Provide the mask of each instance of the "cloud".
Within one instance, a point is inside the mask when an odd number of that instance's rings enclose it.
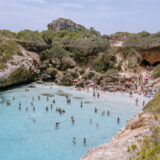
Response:
[[[84,6],[80,4],[68,3],[60,3],[59,6],[70,8],[73,8],[80,9],[84,8]]]
[[[26,2],[39,3],[43,4],[47,2],[44,0],[22,0],[22,2]]]

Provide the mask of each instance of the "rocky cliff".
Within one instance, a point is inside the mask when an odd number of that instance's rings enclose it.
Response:
[[[51,30],[58,31],[62,30],[77,31],[82,31],[87,29],[83,26],[79,24],[77,24],[71,20],[69,19],[60,18],[56,20],[54,20],[50,23],[48,25],[48,29]]]
[[[5,67],[2,69],[0,69],[0,88],[2,88],[18,84],[25,82],[27,82],[34,81],[36,77],[40,74],[39,65],[40,67],[40,62],[39,57],[36,53],[27,51],[21,46],[19,46],[21,53],[21,55],[15,54],[11,57],[11,59],[6,62],[8,63],[5,63]]]

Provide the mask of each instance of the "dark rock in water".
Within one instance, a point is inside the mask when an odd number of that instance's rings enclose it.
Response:
[[[27,87],[32,88],[36,88],[36,86],[34,85],[30,85]]]
[[[77,24],[71,20],[69,19],[60,18],[56,20],[55,20],[48,24],[48,29],[51,30],[59,31],[62,30],[77,31],[82,31],[87,29],[83,26],[79,24]]]
[[[49,97],[54,97],[54,95],[49,93],[45,93],[41,94],[41,95]]]
[[[88,104],[92,102],[86,101],[83,103]]]
[[[40,80],[35,82],[39,83],[37,84],[44,84],[44,81]]]
[[[73,97],[74,99],[78,99],[79,100],[84,99],[84,97]]]
[[[58,90],[60,91],[57,91],[56,95],[57,93],[57,95],[66,97],[67,96],[68,97],[73,96],[71,94],[63,92],[64,91]]]

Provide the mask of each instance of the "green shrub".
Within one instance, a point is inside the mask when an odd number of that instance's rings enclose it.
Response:
[[[128,63],[128,67],[129,69],[133,69],[137,66],[136,65],[135,61],[131,61],[131,59]]]
[[[0,62],[0,70],[2,70],[8,68],[6,64]]]
[[[42,37],[44,41],[48,44],[51,44],[53,39],[55,35],[55,32],[52,30],[47,30],[42,32]]]
[[[17,36],[17,34],[8,30],[0,30],[0,35],[3,37],[12,38],[16,38]]]
[[[115,56],[111,54],[107,51],[105,51],[100,58],[95,61],[94,66],[95,70],[98,72],[104,73],[105,72],[109,69],[114,69],[115,68],[115,64],[116,60]]]
[[[128,145],[127,152],[130,152],[130,147]]]
[[[9,40],[7,41],[0,46],[0,62],[8,62],[6,61],[13,58],[11,57],[15,54],[19,54],[18,55],[22,56],[22,52],[20,50],[18,46],[14,41]]]
[[[155,79],[156,78],[160,77],[160,64],[158,64],[154,69],[152,73],[152,75]]]
[[[29,41],[42,44],[45,44],[44,39],[43,41],[42,34],[38,31],[25,30],[18,32],[18,33],[17,37],[22,40]]]
[[[137,149],[137,146],[134,144],[132,144],[131,147],[133,150]]]

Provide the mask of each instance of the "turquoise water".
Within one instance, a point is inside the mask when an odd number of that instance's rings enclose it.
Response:
[[[23,86],[5,91],[0,92],[0,160],[79,160],[87,151],[87,150],[96,146],[107,142],[125,125],[127,120],[140,110],[141,110],[141,106],[135,106],[135,99],[123,96],[117,96],[112,94],[107,96],[102,96],[99,98],[94,98],[90,95],[86,93],[76,91],[70,88],[57,86],[50,87],[50,83],[45,85],[39,85],[35,88],[30,88],[30,92],[24,92],[27,86]],[[59,93],[71,93],[71,103],[69,106],[66,102],[66,97],[56,94]],[[56,111],[56,106],[65,109],[65,113],[61,115]],[[54,97],[50,97],[48,101],[46,96],[42,96],[43,93],[50,93],[54,95]],[[110,110],[110,115],[101,116],[102,111],[106,111]],[[35,113],[31,105],[33,95],[35,97],[33,105],[36,109]],[[83,104],[83,108],[80,107],[80,101],[92,102]],[[58,129],[55,128],[55,123],[60,121],[60,125]],[[76,144],[72,144],[72,138],[76,136]],[[72,114],[75,119],[75,124],[72,124],[71,119]],[[22,109],[18,111],[19,103],[20,101],[22,105]],[[84,136],[87,140],[87,144],[82,143]],[[94,113],[94,107],[98,108],[98,113]],[[120,117],[120,124],[117,124],[117,117]],[[10,106],[5,105],[7,101],[11,102]],[[49,111],[44,110],[47,105],[49,107]],[[51,111],[50,107],[51,103],[54,107]],[[55,104],[52,103],[53,99],[57,100]],[[39,94],[41,97],[40,101],[37,99]],[[26,109],[27,105],[29,109],[27,113]],[[99,128],[95,127],[98,122]],[[92,119],[92,124],[88,121]],[[77,97],[81,97],[81,99],[77,99]],[[12,99],[14,95],[15,100]]]

